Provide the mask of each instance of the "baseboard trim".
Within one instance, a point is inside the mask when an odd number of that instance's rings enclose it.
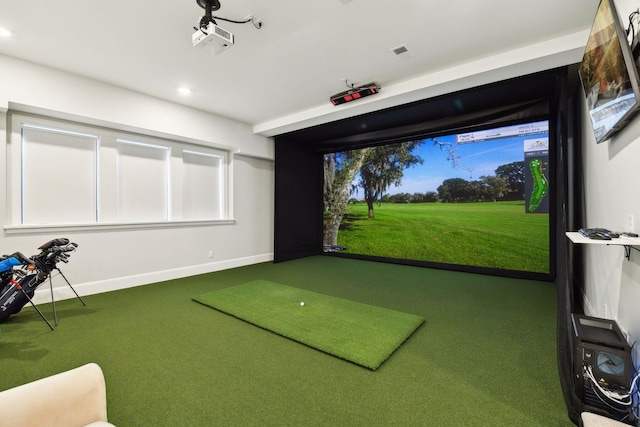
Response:
[[[259,255],[185,267],[111,279],[77,284],[72,282],[73,289],[81,296],[89,295],[113,291],[165,281],[230,269],[260,263],[273,261],[273,253]],[[61,277],[54,277],[53,297],[55,301],[76,298],[72,290]],[[36,304],[50,303],[52,298],[50,286],[47,282],[37,289],[32,300]]]

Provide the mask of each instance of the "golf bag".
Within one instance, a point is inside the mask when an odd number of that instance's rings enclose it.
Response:
[[[29,258],[18,252],[12,255],[3,257],[0,261],[0,323],[5,321],[8,317],[19,312],[31,299],[39,285],[43,283],[56,268],[58,262],[68,262],[69,252],[74,251],[78,244],[71,243],[65,238],[58,238],[50,241],[39,247],[40,253]]]

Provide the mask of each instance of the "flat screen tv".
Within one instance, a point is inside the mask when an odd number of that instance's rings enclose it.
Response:
[[[471,131],[422,137],[352,150],[324,153],[324,195],[323,250],[333,255],[382,260],[403,260],[410,264],[466,270],[490,269],[492,274],[509,271],[535,273],[543,276],[550,274],[550,216],[553,184],[551,168],[549,121],[545,119],[476,128]]]
[[[579,73],[595,137],[597,144],[605,141],[622,128],[639,108],[640,102],[639,76],[627,38],[614,4],[613,0],[601,0],[595,18],[587,43],[583,58],[579,68]]]

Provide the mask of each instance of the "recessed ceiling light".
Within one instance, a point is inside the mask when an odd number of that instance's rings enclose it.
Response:
[[[9,30],[4,28],[0,27],[0,37],[10,37],[12,34]]]
[[[179,87],[178,90],[179,93],[183,95],[187,95],[191,94],[192,90],[186,87]]]

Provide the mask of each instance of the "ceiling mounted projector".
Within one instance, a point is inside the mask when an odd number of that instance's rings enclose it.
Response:
[[[234,45],[234,37],[232,33],[218,26],[213,17],[212,12],[221,8],[219,0],[196,0],[197,4],[201,7],[205,9],[205,15],[199,20],[199,26],[196,31],[192,36],[192,43],[194,47],[202,48],[207,50],[211,50],[214,54],[218,54]]]
[[[330,101],[333,105],[338,105],[342,104],[366,97],[378,93],[381,87],[375,83],[370,83],[362,86],[353,87],[347,91],[331,96]]]
[[[219,0],[196,0],[197,4],[201,7],[205,9],[205,15],[199,20],[198,27],[194,27],[195,32],[192,36],[192,46],[212,51],[214,54],[218,54],[234,45],[234,38],[233,34],[217,25],[216,19],[237,24],[245,24],[251,22],[256,29],[261,29],[263,25],[263,21],[259,19],[254,15],[250,14],[242,20],[235,20],[217,16],[213,17],[213,11],[220,9],[221,6]]]
[[[210,21],[206,26],[198,29],[192,36],[192,43],[194,47],[210,50],[215,54],[219,54],[230,47],[234,45],[234,38],[233,34]]]

